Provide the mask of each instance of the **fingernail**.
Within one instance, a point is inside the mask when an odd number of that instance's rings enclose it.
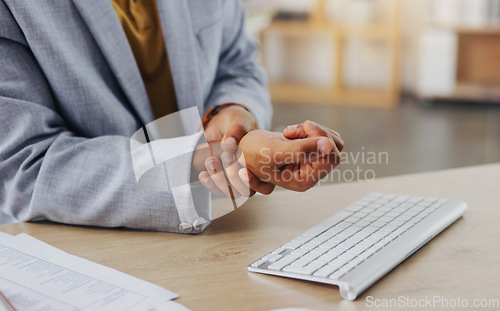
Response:
[[[206,163],[206,167],[213,172],[215,171],[216,167],[216,165],[215,160],[207,160]]]
[[[208,172],[204,171],[200,173],[199,176],[200,181],[204,182],[202,183],[206,183],[210,180],[208,180],[209,176]]]
[[[235,138],[233,137],[228,137],[227,139],[226,137],[225,144],[232,145],[237,145],[237,142]]]
[[[333,147],[329,139],[325,138],[321,138],[317,141],[317,145],[318,151],[320,151],[323,155],[326,154],[330,153],[332,151]]]
[[[228,164],[232,163],[234,159],[233,155],[226,152],[223,152],[221,155],[221,157],[224,163]]]
[[[315,162],[318,158],[318,153],[314,153],[310,155],[309,160],[311,162]]]
[[[289,130],[287,129],[293,130],[297,129],[299,125],[297,124],[295,125],[290,125],[285,129]]]
[[[248,172],[244,169],[243,169],[239,171],[239,175],[242,180],[246,182],[249,182],[249,177]]]

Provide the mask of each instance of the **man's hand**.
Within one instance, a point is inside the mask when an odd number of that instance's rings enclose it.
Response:
[[[236,152],[240,141],[248,132],[258,129],[257,121],[252,113],[239,105],[233,105],[222,108],[219,113],[212,118],[205,129],[205,136],[209,144],[220,144],[222,153],[214,150],[218,148],[212,148],[213,154],[199,157],[197,157],[203,160],[204,169],[198,169],[198,177],[204,186],[214,194],[237,198],[241,196],[247,197],[252,196],[257,192],[264,194],[270,194],[274,190],[275,186],[261,181],[252,174],[243,168],[236,160]]]
[[[242,137],[252,130],[258,129],[257,122],[253,114],[240,105],[235,104],[222,108],[210,121],[204,130],[205,130],[205,137],[209,143],[218,143],[237,146]]]
[[[325,137],[329,139],[331,144],[336,152],[341,152],[344,147],[344,143],[341,138],[339,133],[333,130],[312,121],[306,121],[301,124],[288,126],[283,132],[284,137],[291,139],[301,139],[311,137]],[[324,141],[325,145],[320,147],[327,149],[331,147]]]
[[[245,165],[254,175],[263,181],[277,185],[290,190],[299,191],[306,191],[315,185],[321,179],[327,176],[334,168],[340,164],[341,156],[337,142],[341,145],[341,139],[326,128],[315,125],[315,132],[310,135],[301,127],[296,129],[294,140],[287,139],[283,134],[257,130],[249,133],[240,141],[240,148],[243,150]]]

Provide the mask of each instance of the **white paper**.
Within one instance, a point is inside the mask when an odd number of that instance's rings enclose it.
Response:
[[[14,236],[0,233],[0,290],[17,310],[150,310],[187,310],[185,307],[170,300],[178,297],[178,295],[151,283],[133,277],[118,271],[69,254],[25,234]]]

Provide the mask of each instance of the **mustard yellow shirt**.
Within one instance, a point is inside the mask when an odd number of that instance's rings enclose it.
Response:
[[[155,118],[157,119],[178,110],[174,86],[170,67],[164,42],[158,10],[155,0],[111,0],[129,42],[146,88],[149,99]]]

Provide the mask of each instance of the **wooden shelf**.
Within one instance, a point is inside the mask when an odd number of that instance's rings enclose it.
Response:
[[[420,97],[421,99],[438,100],[450,100],[473,101],[478,101],[486,103],[496,103],[500,102],[500,86],[488,86],[462,83],[457,85],[454,92],[446,96],[437,96],[428,98]]]
[[[333,104],[366,107],[372,107],[389,108],[397,105],[399,97],[399,92],[393,92],[385,90],[342,89],[338,90],[330,88],[319,87],[295,83],[274,83],[270,85],[270,91],[272,95],[273,101],[282,103],[301,104],[312,104],[331,105]]]
[[[376,24],[372,25],[366,25],[346,26],[331,24],[327,24],[323,25],[305,21],[294,21],[290,22],[284,21],[274,21],[268,28],[263,31],[264,34],[269,33],[275,33],[284,36],[295,36],[300,37],[304,36],[325,35],[329,35],[347,37],[357,37],[392,40],[394,39],[393,31],[394,31],[393,27],[386,25],[380,25]]]
[[[455,100],[476,102],[493,103],[500,103],[500,60],[498,57],[500,50],[500,25],[494,25],[490,24],[483,27],[474,27],[463,24],[434,22],[430,16],[419,21],[419,27],[420,31],[432,29],[441,29],[448,30],[456,35],[457,39],[455,70],[454,82],[455,86],[448,94],[442,95],[431,95],[426,92],[422,92],[427,95],[420,94],[418,90],[415,90],[415,95],[422,100],[442,100],[451,101]],[[429,11],[429,5],[422,2],[420,9],[421,12]]]
[[[500,26],[473,27],[465,25],[461,25],[447,24],[431,22],[426,22],[423,26],[443,29],[447,29],[459,34],[496,34],[500,35]]]
[[[325,0],[319,0],[317,8],[307,21],[275,21],[261,33],[261,47],[264,52],[266,47],[264,37],[271,34],[286,37],[313,37],[322,36],[334,43],[332,54],[335,71],[333,75],[336,82],[329,87],[316,87],[304,84],[271,81],[270,90],[273,101],[288,103],[307,104],[311,103],[320,104],[332,104],[377,107],[383,108],[396,106],[399,102],[400,87],[399,82],[399,58],[400,38],[399,29],[400,0],[390,0],[387,8],[390,13],[386,24],[348,25],[332,23],[325,18]],[[349,89],[344,86],[343,71],[345,53],[344,49],[346,40],[360,38],[371,40],[383,41],[387,44],[390,61],[388,71],[390,75],[386,89],[376,90],[369,90]]]

